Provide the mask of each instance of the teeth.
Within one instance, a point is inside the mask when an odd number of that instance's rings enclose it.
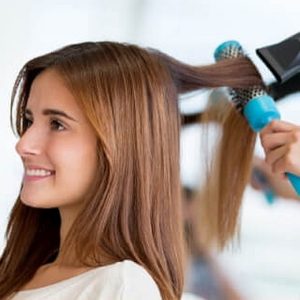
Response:
[[[27,169],[26,171],[26,175],[31,176],[48,176],[52,174],[50,173],[52,172],[41,169]]]

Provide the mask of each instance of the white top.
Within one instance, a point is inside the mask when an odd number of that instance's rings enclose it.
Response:
[[[17,292],[11,300],[67,300],[114,300],[161,300],[159,289],[155,282],[143,267],[129,260],[115,263],[107,266],[99,267],[73,277],[45,287]]]
[[[181,300],[206,300],[202,298],[201,298],[198,296],[191,293],[184,293],[182,296]]]

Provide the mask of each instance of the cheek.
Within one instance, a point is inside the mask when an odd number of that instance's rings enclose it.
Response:
[[[95,175],[97,165],[96,146],[95,144],[88,141],[82,141],[76,141],[76,143],[67,143],[58,147],[52,147],[49,153],[50,159],[51,159],[56,170],[57,179],[59,179],[63,176],[64,181],[76,184],[74,183],[87,185]]]

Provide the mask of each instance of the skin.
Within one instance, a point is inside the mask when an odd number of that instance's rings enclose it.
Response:
[[[290,172],[300,176],[300,161],[299,157],[300,149],[300,127],[288,122],[280,121],[276,120],[262,130],[261,134],[260,134],[262,145],[265,151],[267,164],[271,166],[273,172],[275,173],[282,174],[286,172]]]
[[[291,184],[287,178],[281,174],[279,174],[273,173],[271,167],[262,159],[258,157],[255,157],[252,165],[261,172],[267,181],[267,183],[272,189],[276,196],[280,197],[280,198],[292,200],[292,199],[299,200],[300,198],[299,196],[297,196]],[[262,184],[262,183],[258,181],[253,177],[251,179],[251,185],[254,189],[259,190],[261,190],[265,188],[265,183]]]
[[[96,172],[97,162],[96,148],[97,140],[95,133],[77,104],[71,92],[67,89],[58,73],[54,70],[49,69],[41,73],[33,82],[26,108],[27,129],[16,145],[16,150],[23,162],[25,171],[21,193],[21,201],[26,205],[41,208],[58,208],[61,216],[61,227],[60,236],[62,244],[73,222],[81,208],[85,196],[91,184]],[[34,288],[50,284],[77,274],[87,270],[64,265],[59,256],[52,265],[42,266],[35,277],[24,289]],[[43,178],[36,178],[26,175],[26,170],[34,168],[38,166],[52,171],[51,176]],[[59,115],[45,114],[46,109],[58,110],[63,112],[74,120]]]
[[[262,168],[271,180],[276,188],[278,195],[285,197],[299,199],[284,174],[287,172],[300,176],[300,127],[291,123],[277,120],[274,120],[260,132],[261,143],[264,149],[266,157],[265,158],[265,163],[258,163],[260,168]],[[283,179],[285,180],[278,180]]]

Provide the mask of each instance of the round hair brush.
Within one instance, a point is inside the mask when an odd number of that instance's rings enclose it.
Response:
[[[274,119],[280,119],[280,114],[277,109],[274,101],[261,86],[253,86],[253,87],[242,89],[230,89],[230,93],[232,100],[236,107],[244,116],[248,122],[250,127],[256,132],[260,131]],[[246,54],[240,44],[236,41],[227,41],[218,46],[214,54],[216,61],[227,59],[242,57],[246,57]],[[300,177],[290,173],[286,174],[298,195],[300,195]]]

